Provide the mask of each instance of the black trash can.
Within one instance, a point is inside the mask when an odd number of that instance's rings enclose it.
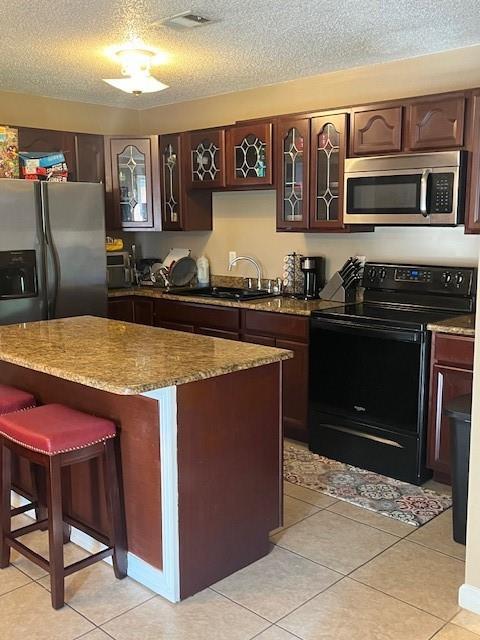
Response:
[[[451,451],[452,485],[453,521],[453,537],[456,542],[466,545],[466,535],[468,488],[471,420],[471,411],[472,397],[470,393],[456,398],[446,406],[446,414],[450,420],[451,438],[450,436]]]

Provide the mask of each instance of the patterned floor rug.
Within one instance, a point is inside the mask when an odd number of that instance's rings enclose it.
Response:
[[[421,526],[451,506],[451,497],[407,483],[320,456],[303,447],[289,442],[285,442],[284,451],[284,480],[320,492],[417,527]]]

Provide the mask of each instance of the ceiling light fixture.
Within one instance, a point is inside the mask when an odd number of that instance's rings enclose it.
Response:
[[[138,96],[144,93],[151,93],[160,91],[168,88],[168,85],[164,84],[151,75],[151,66],[157,62],[158,54],[154,49],[147,47],[138,41],[136,41],[114,51],[113,55],[116,60],[121,63],[121,68],[122,78],[108,79],[103,79],[103,81],[116,88],[121,90]]]

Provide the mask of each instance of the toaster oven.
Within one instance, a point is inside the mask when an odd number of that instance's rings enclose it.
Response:
[[[124,288],[131,287],[133,283],[133,274],[129,252],[121,251],[123,252],[107,252],[107,280],[108,288]]]

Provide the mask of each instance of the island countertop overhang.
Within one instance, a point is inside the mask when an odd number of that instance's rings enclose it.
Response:
[[[0,327],[0,360],[94,388],[121,395],[135,395],[166,387],[179,385],[285,360],[294,356],[291,351],[241,342],[150,327],[90,316],[52,320]]]

